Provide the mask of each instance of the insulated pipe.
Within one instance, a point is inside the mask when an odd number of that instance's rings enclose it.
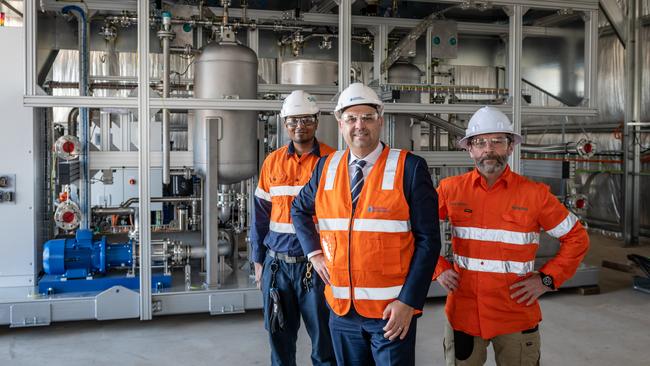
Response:
[[[82,152],[80,155],[80,168],[81,172],[80,203],[82,214],[80,229],[88,229],[91,215],[90,208],[90,174],[88,161],[89,153],[89,112],[88,108],[80,108],[79,112],[81,117],[81,134],[80,139],[82,147]],[[87,96],[88,89],[89,73],[88,62],[89,64],[88,33],[86,15],[83,9],[75,5],[62,7],[62,13],[66,14],[70,13],[75,15],[78,21],[80,38],[79,45],[79,96]]]
[[[93,215],[101,216],[122,215],[134,215],[136,211],[134,208],[128,207],[93,207],[92,210]]]
[[[161,38],[163,55],[163,73],[162,77],[163,87],[163,99],[169,98],[170,94],[170,41],[174,38],[174,34],[171,30],[171,14],[168,12],[163,12],[162,17],[162,29],[158,32],[158,36]],[[170,121],[169,110],[163,107],[162,112],[162,183],[166,185],[170,183]]]
[[[416,119],[430,124],[440,128],[454,135],[459,136],[465,136],[465,129],[441,118],[434,115],[428,114],[406,114],[409,116]]]

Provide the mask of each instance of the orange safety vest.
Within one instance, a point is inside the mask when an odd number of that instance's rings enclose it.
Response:
[[[407,276],[414,249],[414,238],[411,232],[409,207],[404,195],[403,186],[404,167],[407,151],[385,147],[365,180],[354,213],[352,209],[351,192],[348,172],[349,150],[338,151],[327,158],[323,168],[324,175],[320,180],[315,202],[316,216],[319,222],[321,243],[330,276],[331,286],[326,286],[325,295],[332,310],[340,316],[347,314],[352,303],[359,314],[368,318],[381,318],[385,307],[398,297]]]
[[[487,339],[532,328],[542,320],[539,303],[528,306],[511,298],[510,286],[533,273],[541,228],[551,235],[561,240],[562,250],[539,270],[552,276],[557,287],[572,276],[586,253],[589,241],[587,234],[575,215],[569,212],[549,190],[548,186],[528,180],[507,168],[494,186],[488,189],[484,180],[476,170],[462,175],[443,179],[438,189],[440,219],[449,218],[452,228],[453,268],[459,275],[459,287],[447,295],[446,312],[453,329]],[[434,278],[452,265],[441,257],[436,268]]]
[[[255,193],[257,197],[271,202],[272,206],[271,210],[269,227],[270,231],[281,234],[296,234],[292,222],[290,212],[292,203],[294,198],[309,180],[320,157],[312,154],[304,154],[300,157],[295,154],[289,154],[287,144],[271,153],[265,160],[260,175],[258,186]],[[320,156],[325,156],[336,150],[319,141]]]

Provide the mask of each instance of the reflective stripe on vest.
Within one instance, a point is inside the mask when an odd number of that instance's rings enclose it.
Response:
[[[271,197],[282,196],[290,196],[294,197],[298,195],[300,191],[303,187],[302,185],[298,186],[274,186],[270,187],[270,195]]]
[[[332,190],[334,185],[334,180],[336,175],[336,171],[339,165],[339,163],[345,152],[345,150],[339,150],[334,153],[330,161],[326,175],[326,179],[324,187],[325,190]]]
[[[535,261],[522,262],[512,261],[489,260],[485,259],[471,258],[454,254],[455,263],[461,268],[472,271],[496,273],[513,273],[522,276],[532,272],[534,268]]]
[[[270,202],[271,200],[271,195],[267,192],[258,187],[257,187],[255,191],[255,196],[259,198]]]
[[[559,238],[565,235],[571,231],[575,225],[579,220],[573,213],[569,212],[566,218],[555,227],[552,229],[547,231],[548,234],[556,238]]]
[[[461,227],[456,226],[452,227],[452,236],[462,239],[496,242],[500,242],[508,244],[522,245],[539,244],[539,238],[540,234],[537,232],[519,232],[496,229],[488,229],[472,227]]]
[[[354,219],[353,227],[352,231],[388,233],[410,232],[410,222],[402,220],[367,219]],[[319,224],[321,229],[327,231],[347,231],[349,227],[349,218],[337,218],[329,219],[319,218]]]
[[[394,181],[396,173],[397,165],[400,153],[401,150],[397,149],[391,149],[388,155],[384,171],[384,175],[382,181],[382,190],[392,190],[394,187]]]
[[[397,286],[373,288],[363,287],[354,287],[354,298],[357,300],[389,300],[397,298],[399,295],[403,286]],[[350,299],[350,287],[329,286],[331,287],[333,296],[338,299]]]

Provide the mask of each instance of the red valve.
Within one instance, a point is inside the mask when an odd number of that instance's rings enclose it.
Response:
[[[577,209],[583,209],[585,207],[586,203],[584,199],[578,199],[577,201],[576,199],[575,205]]]
[[[135,185],[136,184],[136,180],[134,178],[130,178],[132,179],[129,179],[128,183],[131,185]]]
[[[592,152],[593,148],[591,144],[588,143],[583,146],[583,148],[584,152],[588,154]]]
[[[75,147],[74,143],[69,141],[65,141],[62,146],[62,150],[66,153],[70,154],[71,153],[74,151]]]
[[[74,213],[70,211],[65,211],[62,216],[62,220],[67,223],[69,223],[73,222],[75,218],[75,214]]]

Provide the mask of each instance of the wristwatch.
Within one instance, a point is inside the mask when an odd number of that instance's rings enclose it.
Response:
[[[553,290],[555,290],[555,287],[553,278],[549,275],[546,274],[542,272],[539,272],[541,279],[543,285]]]

